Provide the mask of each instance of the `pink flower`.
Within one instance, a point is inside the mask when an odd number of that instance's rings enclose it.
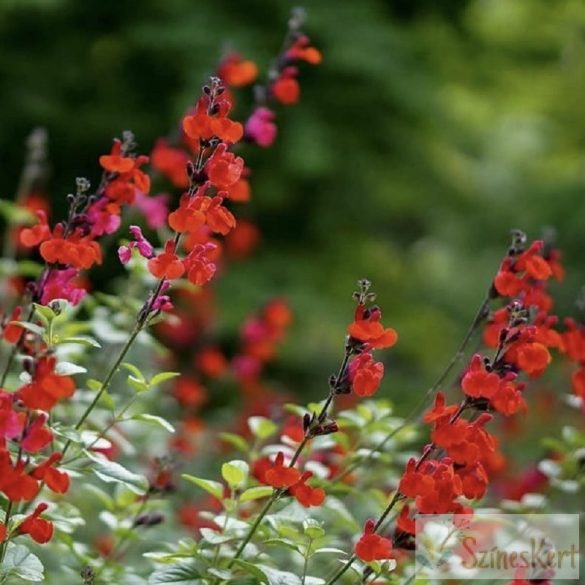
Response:
[[[78,269],[72,268],[68,268],[63,270],[54,270],[50,271],[49,275],[42,287],[41,302],[44,306],[56,299],[64,299],[75,305],[79,304],[88,292],[83,288],[75,286],[74,281],[79,275]]]
[[[149,228],[156,229],[163,227],[165,225],[168,214],[168,209],[169,195],[165,193],[154,196],[147,196],[140,192],[138,192],[134,203],[139,210],[144,214],[146,222]]]
[[[250,139],[261,147],[270,147],[275,141],[277,133],[277,128],[274,122],[275,117],[275,113],[266,107],[258,107],[251,115],[245,125],[245,131],[246,137]]]
[[[147,259],[151,259],[154,255],[154,249],[152,245],[143,235],[140,226],[130,226],[129,230],[134,240],[125,246],[121,246],[118,250],[118,255],[122,263],[126,264],[130,261],[133,247],[139,251],[140,255]]]

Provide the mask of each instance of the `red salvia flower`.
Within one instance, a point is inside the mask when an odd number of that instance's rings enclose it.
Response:
[[[175,251],[175,245],[172,240],[168,240],[165,245],[164,252],[149,260],[147,266],[151,274],[157,278],[172,280],[180,277],[185,271],[183,264],[176,254]]]
[[[284,454],[279,452],[271,468],[265,472],[265,480],[268,485],[278,489],[289,488],[299,482],[301,475],[297,469],[284,465]]]
[[[370,519],[365,524],[364,529],[364,533],[355,546],[355,553],[358,558],[365,562],[371,562],[377,560],[381,560],[390,559],[392,552],[392,543],[389,539],[374,533],[375,522]]]
[[[55,357],[43,357],[38,360],[36,366],[32,381],[18,390],[18,396],[28,408],[50,411],[60,399],[71,397],[75,390],[75,382],[71,377],[58,375],[54,372],[56,361]]]
[[[68,491],[70,483],[69,475],[54,468],[53,465],[61,460],[62,456],[60,453],[54,453],[47,460],[36,467],[31,474],[32,477],[45,482],[46,484],[53,492],[62,494]]]
[[[372,396],[378,389],[384,374],[384,367],[383,363],[375,361],[370,353],[364,352],[355,357],[351,362],[348,369],[348,377],[353,390],[358,396],[365,397]]]
[[[135,160],[132,158],[123,156],[122,151],[122,144],[119,139],[115,139],[111,151],[110,155],[102,155],[99,159],[100,165],[107,171],[115,173],[125,173],[131,171],[135,165]]]
[[[500,378],[496,373],[487,371],[480,355],[476,353],[472,359],[469,368],[463,377],[461,383],[462,389],[466,395],[475,398],[482,397],[490,399],[498,389],[500,384]]]
[[[32,453],[40,451],[50,443],[53,437],[51,430],[44,425],[47,420],[47,416],[43,414],[36,417],[26,430],[21,443],[23,450]]]
[[[46,212],[42,210],[37,210],[36,214],[40,222],[29,228],[24,228],[20,233],[20,242],[25,246],[29,248],[37,246],[42,242],[50,238],[51,232],[47,220],[47,216]]]
[[[49,521],[39,517],[48,507],[46,503],[39,503],[32,514],[26,517],[18,527],[18,532],[21,534],[29,534],[33,540],[40,544],[46,543],[52,538],[53,532],[53,524]]]
[[[218,67],[218,75],[227,86],[240,87],[248,85],[254,82],[258,75],[258,67],[253,61],[243,59],[238,53],[231,53],[222,60]]]
[[[310,472],[304,472],[298,482],[291,486],[290,485],[289,491],[297,500],[302,505],[307,508],[314,506],[315,507],[320,506],[325,499],[326,494],[324,490],[320,488],[312,488],[305,483],[314,475]]]
[[[382,315],[380,310],[377,306],[366,310],[362,304],[357,307],[354,321],[348,328],[348,332],[351,337],[357,340],[368,344],[371,349],[379,349],[391,347],[395,344],[398,338],[397,332],[391,328],[385,328],[380,321]]]
[[[191,197],[185,193],[181,198],[179,206],[176,210],[169,214],[168,221],[171,228],[177,232],[181,233],[188,232],[192,232],[198,229],[205,224],[206,216],[204,212],[208,206],[208,198],[199,196]]]

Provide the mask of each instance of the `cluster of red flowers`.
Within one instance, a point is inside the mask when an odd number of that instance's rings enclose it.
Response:
[[[41,357],[29,363],[29,381],[16,391],[11,393],[0,390],[0,490],[10,503],[30,502],[36,498],[43,482],[51,491],[60,494],[67,492],[70,483],[68,474],[57,469],[56,466],[61,459],[61,453],[54,453],[42,460],[41,452],[50,447],[54,434],[47,425],[48,417],[47,413],[62,399],[71,396],[76,388],[72,377],[55,374],[55,359],[51,357]],[[47,508],[46,504],[39,504],[33,513],[20,522],[9,527],[0,523],[0,540],[19,534],[30,534],[31,538],[40,543],[46,542],[52,537],[53,527],[51,522],[39,517]],[[18,452],[12,455],[6,444],[10,440],[19,442]]]
[[[491,313],[484,336],[487,345],[496,349],[493,359],[475,353],[459,381],[465,398],[460,404],[447,404],[445,394],[440,391],[436,394],[434,407],[424,415],[424,421],[432,425],[431,441],[418,461],[411,458],[399,483],[397,499],[412,499],[415,513],[429,514],[468,513],[472,510],[459,501],[461,497],[471,500],[483,498],[487,490],[490,470],[498,468],[497,440],[484,428],[494,418],[486,411],[495,412],[507,417],[526,409],[524,394],[526,384],[518,381],[520,374],[533,378],[541,375],[551,362],[550,348],[562,350],[564,346],[562,336],[552,328],[558,320],[547,314],[552,304],[546,290],[547,282],[552,275],[562,279],[562,270],[555,252],[547,252],[543,242],[536,241],[527,249],[523,250],[524,238],[517,235],[514,245],[503,263],[493,283],[494,297],[500,297],[506,306]],[[403,539],[405,533],[414,534],[414,523],[409,505],[404,505],[397,522],[396,540]],[[356,554],[365,561],[372,560],[372,552],[362,544]],[[530,310],[533,306],[539,313],[531,318]],[[465,413],[472,414],[468,419],[464,417]]]
[[[25,247],[32,248],[39,247],[40,254],[47,266],[34,288],[34,298],[44,305],[57,298],[66,299],[73,304],[78,304],[85,296],[86,290],[80,278],[80,272],[102,262],[102,252],[99,241],[102,236],[113,233],[119,228],[121,221],[120,217],[123,206],[133,204],[137,197],[146,197],[150,188],[150,177],[139,168],[148,162],[148,157],[134,154],[134,139],[131,133],[125,133],[123,140],[115,140],[110,154],[99,157],[103,171],[102,181],[94,194],[88,195],[90,184],[86,179],[77,179],[77,194],[69,196],[70,208],[67,220],[56,224],[52,230],[48,224],[46,211],[42,210],[37,211],[39,223],[20,232],[20,241]]]

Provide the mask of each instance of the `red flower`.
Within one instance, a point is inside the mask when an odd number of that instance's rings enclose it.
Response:
[[[51,466],[61,460],[62,456],[60,453],[54,453],[47,460],[36,467],[31,474],[32,477],[45,482],[46,484],[53,492],[62,494],[68,492],[70,481],[68,474],[60,471]]]
[[[381,312],[379,308],[375,307],[366,310],[361,303],[356,309],[355,320],[348,328],[348,332],[351,337],[357,340],[368,344],[371,349],[379,349],[391,347],[395,344],[398,338],[397,332],[391,328],[385,328],[380,321],[381,317]]]
[[[209,243],[205,244],[199,244],[195,246],[184,261],[187,272],[187,277],[190,282],[198,286],[202,286],[208,282],[214,275],[216,271],[216,265],[210,260],[209,256],[213,253],[216,248],[215,244]]]
[[[25,473],[25,461],[20,461],[14,468],[11,462],[9,453],[6,451],[0,451],[0,489],[6,496],[10,500],[14,502],[23,501],[30,501],[34,499],[39,491],[40,487],[37,481]]]
[[[272,487],[281,489],[284,488],[289,488],[300,481],[301,475],[297,469],[284,465],[284,454],[279,452],[271,468],[266,471],[265,476],[265,482]]]
[[[74,380],[68,376],[63,376],[55,374],[54,369],[56,362],[55,357],[45,357],[38,360],[36,369],[31,382],[22,387],[18,391],[18,396],[28,408],[37,409],[47,411],[51,410],[60,399],[72,397],[76,387]]]
[[[423,420],[428,423],[433,422],[449,420],[455,413],[459,409],[459,405],[453,405],[445,406],[446,401],[444,393],[439,391],[436,395],[433,408],[425,413]]]
[[[297,80],[293,77],[285,75],[280,77],[272,84],[271,89],[272,93],[276,100],[286,105],[294,104],[298,102],[300,95],[300,86]]]
[[[462,479],[462,491],[464,496],[469,499],[480,499],[485,495],[488,483],[488,477],[483,465],[477,461],[473,463],[457,470],[457,475]]]
[[[124,157],[122,154],[122,144],[119,139],[115,139],[110,155],[104,155],[99,158],[100,165],[108,172],[125,173],[133,169],[135,165],[135,159],[128,157]]]
[[[495,394],[500,384],[500,379],[498,375],[493,372],[486,371],[485,366],[480,355],[476,353],[472,359],[469,368],[463,378],[461,384],[462,388],[466,395],[475,398],[479,397],[490,398]]]
[[[24,332],[24,330],[21,326],[16,323],[19,319],[22,313],[22,307],[16,307],[9,318],[7,323],[6,323],[2,332],[2,337],[9,343],[14,344],[18,343]]]
[[[323,502],[326,495],[324,490],[320,488],[312,488],[305,483],[314,475],[310,472],[306,472],[301,476],[300,480],[289,488],[289,492],[296,498],[299,503],[305,507],[320,506]]]
[[[241,56],[236,53],[231,53],[223,59],[218,68],[218,75],[228,86],[241,87],[253,83],[258,74],[258,67],[252,60],[244,60]]]
[[[244,167],[244,162],[242,158],[227,151],[227,145],[223,143],[217,147],[212,155],[205,164],[205,170],[210,182],[220,190],[227,189],[239,180],[242,174]]]
[[[39,415],[34,420],[27,428],[21,444],[23,449],[28,452],[33,453],[40,451],[51,442],[53,435],[51,431],[46,427],[44,425],[47,419],[47,415]]]
[[[531,343],[524,343],[517,347],[515,352],[517,365],[527,374],[532,377],[536,377],[542,374],[550,363],[552,359],[548,350],[542,343],[533,342]]]
[[[239,141],[243,134],[243,127],[240,123],[232,121],[227,117],[229,110],[229,104],[225,99],[217,103],[219,110],[217,116],[213,117],[207,113],[208,102],[209,98],[205,96],[197,103],[195,114],[187,116],[183,119],[183,129],[186,135],[193,141],[208,140],[215,136],[221,140],[228,143],[234,143]]]
[[[148,269],[153,276],[160,279],[166,279],[170,280],[178,278],[184,273],[185,269],[181,261],[175,253],[175,246],[173,240],[168,240],[165,245],[164,252],[148,261]]]
[[[171,228],[177,232],[181,233],[186,232],[192,232],[200,228],[205,222],[206,217],[204,211],[207,207],[205,198],[201,197],[190,197],[187,193],[181,197],[179,206],[176,210],[169,214],[168,221]]]
[[[51,232],[47,222],[47,216],[45,212],[39,209],[36,213],[39,219],[39,223],[29,228],[24,228],[20,233],[20,242],[27,247],[34,247],[47,239],[51,236]]]
[[[365,524],[364,533],[356,544],[355,549],[356,556],[366,563],[372,561],[390,559],[392,552],[392,542],[386,538],[374,533],[375,522],[370,519]]]
[[[40,503],[31,515],[27,516],[24,520],[18,527],[18,532],[21,534],[29,534],[33,540],[40,544],[47,543],[52,538],[53,532],[53,525],[50,521],[40,518],[40,515],[49,507],[44,503]]]
[[[361,353],[352,360],[348,369],[348,376],[353,390],[358,396],[365,397],[373,395],[378,389],[384,374],[384,367],[383,363],[375,361],[370,353]]]
[[[236,225],[236,219],[230,211],[222,205],[223,199],[221,196],[216,196],[211,201],[208,208],[206,218],[207,224],[212,231],[226,236]]]
[[[415,520],[410,517],[410,510],[408,505],[404,505],[397,519],[396,525],[399,530],[408,534],[415,535],[415,530],[416,524]]]
[[[183,189],[188,187],[189,183],[189,178],[186,171],[187,165],[189,158],[188,154],[183,150],[171,147],[165,139],[160,139],[156,142],[151,154],[151,163],[152,167],[168,178],[174,186]]]

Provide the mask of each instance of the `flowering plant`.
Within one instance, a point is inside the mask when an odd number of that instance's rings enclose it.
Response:
[[[345,582],[410,582],[417,576],[412,563],[416,518],[428,514],[471,514],[485,501],[504,510],[529,510],[556,490],[574,494],[582,488],[585,438],[577,423],[546,442],[547,453],[518,479],[508,477],[502,446],[508,422],[529,411],[532,391],[557,358],[570,368],[565,399],[578,422],[585,399],[585,325],[569,318],[562,327],[553,312],[550,280],[564,280],[559,251],[547,240],[531,242],[517,231],[456,354],[407,416],[396,416],[393,383],[382,384],[399,335],[388,323],[392,307],[379,308],[371,282],[359,279],[348,314],[339,367],[323,384],[323,394],[301,405],[293,393],[272,391],[266,379],[294,317],[290,302],[277,296],[256,307],[241,325],[238,338],[225,344],[217,330],[219,300],[210,285],[260,244],[259,228],[241,216],[240,205],[251,200],[250,171],[245,162],[246,149],[271,147],[278,139],[277,107],[299,102],[301,72],[306,65],[318,65],[323,57],[304,32],[303,12],[294,11],[282,49],[254,91],[252,111],[238,119],[237,91],[257,82],[257,64],[233,52],[226,54],[171,138],[159,138],[149,155],[140,154],[133,133],[125,132],[98,161],[102,176],[94,189],[86,178],[77,178],[64,219],[52,223],[48,204],[31,196],[35,178],[27,164],[16,202],[2,206],[8,221],[1,293],[0,462],[0,583],[41,582],[148,585],[204,583],[322,585]],[[94,267],[115,262],[118,275],[114,290],[100,287],[90,276]],[[40,169],[46,138],[38,132],[31,137],[29,157]],[[238,416],[225,416],[234,394],[238,396]],[[213,470],[214,476],[202,476],[198,469]],[[177,193],[155,192],[160,186]]]

